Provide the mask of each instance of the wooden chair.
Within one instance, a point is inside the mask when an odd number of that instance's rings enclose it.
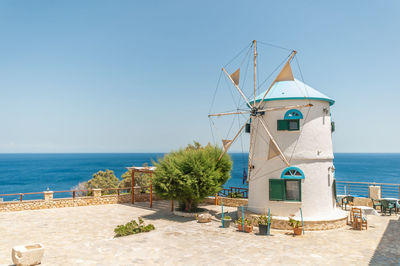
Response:
[[[380,209],[382,213],[382,205],[381,201],[377,199],[371,198],[373,204],[373,208],[376,210],[378,206]]]
[[[367,220],[366,216],[363,216],[362,214],[362,210],[359,208],[352,208],[352,216],[353,224],[352,222],[353,228],[353,229],[357,229],[362,230],[362,229],[364,226],[367,231],[368,227]]]
[[[396,208],[395,204],[394,204],[391,202],[387,200],[381,200],[381,213],[384,213],[386,216],[386,212],[389,211],[390,216],[392,213],[392,209],[394,209],[396,213]]]
[[[346,210],[347,209],[347,205],[352,206],[353,206],[354,202],[354,197],[352,196],[346,196],[342,198],[342,206],[341,206],[343,210],[343,206],[345,206],[344,210],[345,209]]]

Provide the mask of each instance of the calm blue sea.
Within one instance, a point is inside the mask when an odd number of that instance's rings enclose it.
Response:
[[[111,169],[119,177],[126,171],[125,167],[134,165],[139,167],[144,163],[150,163],[164,155],[161,153],[128,153],[114,154],[108,153],[106,154],[0,154],[0,194],[4,194],[26,192],[38,192],[46,190],[48,188],[53,191],[68,190],[80,182],[86,181],[91,178],[92,174],[100,170]],[[337,180],[348,181],[355,181],[389,183],[400,183],[400,154],[362,154],[336,153],[334,162],[336,169],[335,175]],[[237,153],[230,154],[234,162],[234,166],[232,172],[232,178],[224,185],[227,187],[233,186],[242,187],[247,186],[242,183],[243,169],[246,168],[247,154]],[[23,199],[32,199],[40,197],[43,195],[26,195]],[[17,198],[17,195],[12,197],[4,197],[4,200],[12,200]],[[61,194],[57,196],[66,196]]]

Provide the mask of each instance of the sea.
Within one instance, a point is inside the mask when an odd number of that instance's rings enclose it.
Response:
[[[93,174],[101,170],[111,169],[119,179],[129,166],[141,166],[145,163],[150,165],[165,155],[161,153],[83,153],[75,154],[69,153],[67,154],[0,154],[0,194],[5,194],[35,192],[41,192],[46,190],[61,191],[70,190],[79,183],[89,180]],[[400,153],[336,153],[334,161],[335,169],[335,177],[339,181],[390,183],[400,184]],[[247,166],[247,153],[231,153],[230,155],[233,160],[233,166],[231,177],[224,187],[248,187],[243,181],[243,173]],[[19,200],[20,195],[0,196],[4,201]],[[43,194],[37,195],[24,195],[24,200],[42,198]],[[56,193],[55,198],[69,196],[69,193]]]

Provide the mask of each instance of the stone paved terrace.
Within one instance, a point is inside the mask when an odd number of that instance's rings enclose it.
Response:
[[[12,265],[11,248],[16,245],[42,242],[46,248],[43,265],[150,265],[154,264],[169,265],[267,265],[369,265],[398,265],[400,257],[400,217],[395,215],[384,217],[369,216],[369,231],[355,231],[347,227],[331,231],[307,232],[305,236],[293,237],[289,231],[271,230],[272,236],[268,237],[239,232],[234,228],[222,229],[217,219],[207,224],[200,224],[188,218],[176,217],[169,212],[170,202],[157,201],[153,209],[149,209],[147,201],[133,205],[123,204],[105,205],[0,213],[0,265]],[[141,215],[146,221],[157,226],[155,231],[119,238],[113,238],[113,230],[116,225],[125,223]],[[216,206],[209,205],[210,212],[216,215]],[[230,208],[233,214],[236,208]]]

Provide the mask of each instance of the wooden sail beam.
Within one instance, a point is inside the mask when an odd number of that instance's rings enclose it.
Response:
[[[252,171],[253,155],[253,149],[255,140],[255,136],[252,135],[256,133],[252,130],[250,130],[251,134],[250,135],[250,145],[249,149],[248,164],[248,170],[247,181],[249,181],[251,176],[250,176]],[[258,116],[253,116],[254,120],[251,122],[255,125],[257,117]]]
[[[259,112],[272,111],[276,111],[289,109],[300,108],[307,107],[311,107],[314,105],[312,104],[307,104],[305,105],[297,105],[282,107],[273,107],[260,110],[258,110]]]
[[[278,75],[272,83],[268,89],[263,96],[262,100],[259,102],[257,106],[256,105],[255,101],[254,104],[258,109],[262,103],[267,95],[268,93],[276,82],[279,76],[279,73]],[[285,66],[286,64],[287,63],[291,61],[291,60],[297,52],[294,50],[293,50],[288,60],[286,61]]]
[[[239,130],[232,140],[228,147],[226,149],[224,146],[224,150],[220,156],[219,155],[218,162],[228,150],[230,147],[235,141],[240,134],[243,129],[248,122],[251,118],[251,116],[250,116]]]
[[[269,136],[271,141],[274,143],[281,156],[282,159],[289,168],[290,166],[290,164],[284,155],[282,151],[272,136],[264,122],[262,118],[259,119],[263,127]]]
[[[252,112],[248,111],[241,111],[239,112],[231,112],[223,113],[209,114],[208,117],[212,117],[216,116],[216,117],[229,115],[242,114],[248,114]]]
[[[243,92],[239,87],[234,81],[232,78],[225,69],[226,68],[222,68],[222,69],[224,72],[228,77],[231,81],[240,94],[246,102],[249,105],[247,106],[252,106],[247,99]]]

